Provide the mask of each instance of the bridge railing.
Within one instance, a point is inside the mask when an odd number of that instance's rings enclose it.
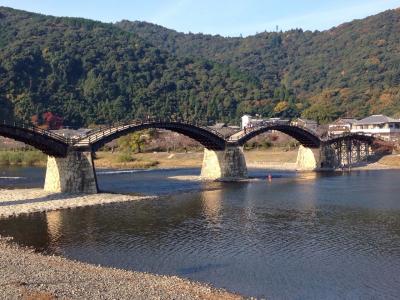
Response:
[[[68,144],[69,142],[68,138],[62,136],[56,133],[43,129],[39,127],[28,124],[15,122],[11,123],[7,122],[5,120],[1,123],[6,126],[8,127],[27,130],[37,133],[47,136],[64,143]]]
[[[52,131],[43,129],[39,127],[28,124],[14,122],[10,123],[3,121],[4,126],[23,129],[38,133],[47,136],[64,143],[77,146],[85,146],[99,139],[112,133],[118,132],[127,128],[142,125],[157,123],[171,123],[182,126],[194,126],[198,128],[209,132],[225,140],[226,140],[226,136],[214,129],[199,123],[190,123],[180,119],[164,119],[152,117],[148,117],[150,118],[121,122],[117,122],[112,124],[100,126],[92,130],[83,136],[77,137],[66,137]]]
[[[72,140],[72,144],[76,146],[82,146],[87,145],[99,139],[112,133],[115,133],[128,128],[137,126],[142,125],[158,123],[171,123],[179,125],[185,125],[194,126],[212,133],[222,139],[227,138],[216,130],[203,125],[189,123],[178,119],[172,119],[150,118],[146,119],[136,120],[122,122],[118,122],[111,124],[103,126],[99,126],[98,128],[92,130],[86,135],[76,139]]]
[[[381,139],[380,137],[376,135],[363,132],[343,132],[342,134],[338,135],[328,136],[320,140],[326,142],[327,142],[336,140],[350,137],[359,136],[370,137],[376,139]]]
[[[316,132],[315,132],[309,128],[295,124],[287,120],[276,120],[272,121],[265,121],[259,124],[252,124],[252,126],[249,126],[245,128],[241,134],[237,135],[231,135],[228,139],[228,141],[234,142],[239,140],[250,133],[254,131],[258,130],[262,128],[274,126],[279,125],[289,125],[293,127],[297,127],[298,128],[306,131],[313,135],[318,136]]]

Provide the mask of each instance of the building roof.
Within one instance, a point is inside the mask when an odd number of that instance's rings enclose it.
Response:
[[[395,119],[384,115],[372,115],[356,122],[354,123],[357,125],[379,124],[387,123],[400,122],[400,120],[399,119]]]
[[[358,122],[358,120],[353,118],[340,118],[336,120],[331,124],[337,125],[346,124],[352,124]]]
[[[225,136],[229,136],[241,130],[239,126],[235,127],[228,126],[218,127],[218,128],[214,126],[207,126],[210,128]]]
[[[227,126],[226,123],[217,123],[211,126],[208,127],[215,129],[219,129]]]
[[[305,123],[308,123],[317,124],[317,121],[309,119],[299,118],[298,117],[297,121],[301,121]]]
[[[51,131],[57,134],[61,135],[65,137],[74,137],[83,136],[92,131],[92,129],[82,128],[78,129],[74,129],[62,128],[64,129],[52,130]]]

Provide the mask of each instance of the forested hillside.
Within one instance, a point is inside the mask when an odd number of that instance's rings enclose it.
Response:
[[[295,97],[297,106],[305,116],[323,120],[340,115],[361,117],[371,113],[383,113],[400,116],[400,10],[390,10],[362,20],[356,20],[322,32],[295,30],[284,32],[266,32],[244,38],[228,38],[199,34],[184,34],[148,23],[123,21],[116,24],[120,28],[137,34],[146,40],[151,41],[154,45],[179,56],[200,57],[227,65],[258,79],[261,85],[269,89],[272,94],[282,88]],[[247,101],[244,110],[253,110],[255,105],[268,106],[272,112],[278,112],[288,107],[289,101],[283,97],[278,103],[273,103],[260,95],[252,101]]]
[[[13,115],[15,119],[27,121],[32,120],[40,125],[47,111],[62,118],[65,125],[76,126],[107,123],[114,121],[149,116],[178,117],[193,121],[202,121],[233,120],[237,116],[240,103],[243,99],[250,99],[259,93],[266,93],[265,89],[249,77],[222,65],[202,59],[192,58],[179,58],[155,47],[135,35],[122,30],[113,25],[83,19],[50,17],[6,8],[0,8],[0,119],[11,119]]]
[[[123,21],[112,25],[83,19],[51,17],[0,7],[0,119],[16,119],[41,124],[54,115],[66,125],[77,126],[106,123],[146,116],[177,117],[192,121],[237,121],[244,112],[269,116],[293,117],[301,115],[326,122],[340,116],[361,117],[371,113],[383,113],[400,117],[400,10],[392,10],[361,20],[354,21],[323,32],[295,30],[284,32],[266,32],[244,38],[229,38],[199,34],[183,34],[149,23]]]

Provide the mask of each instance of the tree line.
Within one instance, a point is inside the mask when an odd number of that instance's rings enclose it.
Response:
[[[191,122],[213,123],[217,122],[237,123],[243,113],[259,114],[265,117],[278,117],[291,118],[303,116],[325,123],[340,116],[361,117],[371,113],[384,113],[396,116],[400,114],[400,57],[399,53],[400,23],[399,11],[389,11],[363,20],[351,22],[328,31],[314,32],[295,30],[284,32],[266,32],[245,38],[230,38],[197,34],[182,34],[150,23],[124,21],[116,24],[108,24],[84,19],[53,17],[0,7],[0,119],[13,120],[42,124],[59,124],[61,119],[64,126],[80,127],[148,117],[177,118]]]

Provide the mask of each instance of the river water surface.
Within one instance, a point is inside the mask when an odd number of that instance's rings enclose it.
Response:
[[[14,236],[18,243],[35,247],[39,251],[58,254],[86,262],[125,269],[180,276],[207,283],[249,296],[265,297],[271,299],[400,299],[400,171],[364,171],[348,173],[317,174],[275,173],[271,182],[264,180],[266,170],[250,172],[261,180],[238,183],[219,183],[203,184],[199,182],[172,180],[170,176],[199,174],[199,169],[124,172],[104,170],[98,172],[100,188],[105,191],[163,195],[159,200],[127,203],[35,214],[0,221],[0,234]],[[43,183],[43,170],[34,168],[4,169],[0,172],[0,187],[40,187]]]

